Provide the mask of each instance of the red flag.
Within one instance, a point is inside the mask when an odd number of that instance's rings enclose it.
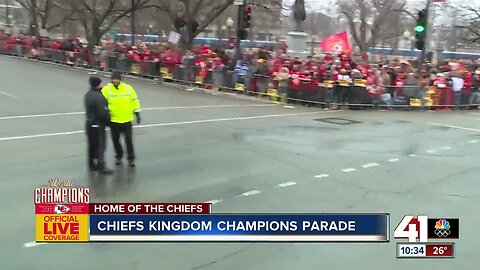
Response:
[[[350,52],[350,45],[348,40],[348,36],[347,32],[341,32],[330,36],[325,39],[321,41],[321,46],[324,52],[331,53],[333,53]]]

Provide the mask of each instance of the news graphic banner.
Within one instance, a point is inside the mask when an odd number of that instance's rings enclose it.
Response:
[[[146,241],[167,242],[211,242],[215,241],[228,242],[389,242],[389,214],[246,214],[211,214],[212,205],[208,203],[90,203],[89,188],[76,186],[72,181],[51,179],[47,185],[34,189],[34,196],[36,223],[36,242],[110,242],[115,241],[142,242]]]
[[[84,187],[75,187],[72,180],[66,180],[50,179],[47,185],[39,187],[34,190],[35,215],[36,231],[36,242],[86,242],[89,238],[88,232],[89,226],[89,189]]]
[[[144,214],[110,213],[104,214],[90,213],[90,241],[150,241],[169,242],[173,241],[202,242],[220,241],[225,242],[241,242],[245,241],[260,242],[382,242],[389,240],[388,232],[389,219],[387,214],[200,214],[183,213],[170,215]]]

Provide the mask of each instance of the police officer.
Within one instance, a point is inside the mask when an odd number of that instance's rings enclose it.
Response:
[[[120,72],[116,71],[112,73],[112,82],[103,87],[102,92],[107,101],[111,116],[111,121],[110,126],[112,139],[116,155],[116,165],[122,165],[123,151],[120,141],[120,135],[124,134],[127,151],[129,166],[131,167],[135,167],[135,156],[132,135],[132,123],[135,114],[137,124],[141,124],[140,111],[140,104],[135,91],[132,86],[121,81],[122,77]]]
[[[86,132],[88,139],[88,164],[90,171],[97,171],[102,174],[110,174],[113,172],[105,166],[104,154],[106,147],[106,142],[105,127],[110,123],[110,114],[108,109],[107,102],[101,92],[101,79],[97,77],[89,77],[90,89],[84,96],[84,105],[86,112]]]

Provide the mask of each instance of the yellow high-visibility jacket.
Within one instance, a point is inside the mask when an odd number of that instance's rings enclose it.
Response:
[[[118,90],[112,83],[108,83],[101,91],[104,97],[106,98],[110,112],[111,118],[111,122],[116,123],[125,123],[133,121],[135,112],[140,112],[140,103],[136,93],[132,86],[123,82],[118,85]]]

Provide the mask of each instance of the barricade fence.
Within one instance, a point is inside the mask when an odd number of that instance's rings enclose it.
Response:
[[[400,85],[395,86],[385,85],[366,85],[366,80],[362,79],[335,82],[330,80],[321,80],[312,76],[306,76],[291,75],[286,78],[256,74],[252,71],[227,70],[221,65],[186,65],[158,60],[133,60],[120,53],[115,53],[108,55],[100,51],[92,53],[66,51],[44,48],[31,48],[20,45],[9,46],[0,46],[0,53],[20,57],[40,60],[110,72],[117,71],[127,74],[191,86],[223,91],[232,91],[240,94],[251,95],[267,98],[273,102],[286,103],[288,102],[320,106],[326,108],[337,108],[347,106],[352,109],[378,108],[387,109],[393,109],[398,108],[448,110],[453,109],[478,108],[480,101],[480,93],[465,88],[458,92],[454,92],[452,87],[445,85],[422,88],[418,86]]]

